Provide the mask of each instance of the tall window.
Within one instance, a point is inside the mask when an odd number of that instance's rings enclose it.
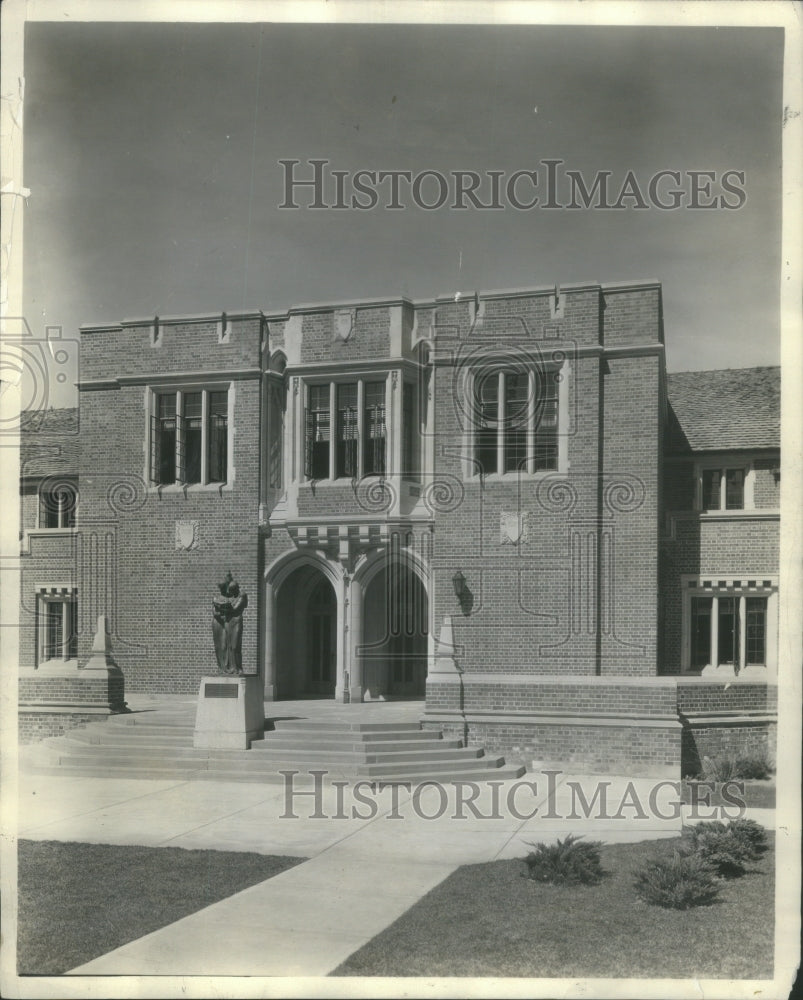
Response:
[[[268,424],[269,428],[268,443],[268,484],[270,488],[280,488],[282,484],[282,446],[284,426],[283,407],[283,386],[269,385],[269,405]]]
[[[76,592],[69,594],[40,594],[38,602],[38,615],[39,619],[37,661],[40,664],[51,661],[60,661],[77,659],[77,637],[78,633],[77,600]]]
[[[385,382],[366,382],[364,387],[365,397],[364,426],[365,430],[363,464],[363,474],[384,474],[386,470],[386,435],[385,412]]]
[[[157,393],[151,428],[151,482],[160,485],[183,484],[187,485],[225,483],[228,478],[228,390],[191,389]]]
[[[353,478],[369,474],[383,475],[386,471],[386,380],[312,384],[308,386],[305,426],[305,475],[312,480],[322,480],[330,478]],[[334,407],[334,437],[332,437],[332,411]]]
[[[745,471],[743,467],[735,468],[703,468],[702,473],[702,509],[707,511],[724,510],[735,510],[744,508],[744,493]]]
[[[60,482],[52,485],[43,485],[39,493],[39,527],[48,529],[71,528],[75,526],[75,517],[77,501],[77,493],[74,483]]]
[[[419,466],[419,419],[417,409],[417,393],[416,386],[410,382],[403,382],[402,417],[402,474],[410,478],[418,478],[420,473]]]
[[[558,398],[555,372],[549,371],[490,369],[477,374],[474,384],[475,417],[474,438],[474,463],[480,475],[515,472],[535,473],[541,470],[557,470],[558,452]]]
[[[356,477],[358,468],[357,450],[358,446],[358,388],[356,383],[337,384],[337,424],[336,477]]]
[[[310,385],[309,390],[309,405],[307,411],[306,428],[307,474],[309,478],[316,480],[329,478],[330,406],[330,385]]]

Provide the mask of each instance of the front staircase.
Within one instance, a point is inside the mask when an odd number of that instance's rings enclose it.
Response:
[[[253,742],[250,751],[200,749],[193,747],[195,705],[118,715],[25,748],[24,767],[30,773],[84,776],[266,782],[281,780],[280,770],[326,771],[329,777],[361,779],[379,783],[504,779],[520,777],[525,768],[505,764],[504,757],[486,756],[482,748],[464,747],[461,740],[444,738],[440,731],[424,730],[417,722],[373,722],[298,718],[269,721],[263,738]]]

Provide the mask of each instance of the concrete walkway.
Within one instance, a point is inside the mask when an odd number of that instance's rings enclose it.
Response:
[[[599,781],[607,781],[608,813],[613,814],[626,792],[627,778],[557,778],[550,789],[544,776],[536,774],[495,784],[425,786],[417,790],[361,787],[358,799],[353,784],[315,783],[308,775],[295,777],[292,787],[230,783],[27,776],[22,779],[19,836],[34,839],[250,851],[306,857],[310,860],[73,970],[74,974],[255,975],[325,975],[396,919],[460,865],[526,856],[529,841],[550,840],[572,831],[610,842],[678,835],[680,819],[634,818],[632,808],[618,818],[578,818],[577,794],[570,785],[576,780],[590,802]],[[647,810],[653,781],[643,778],[633,785]],[[670,793],[660,806],[668,816]]]
[[[527,856],[529,842],[546,841],[571,833],[606,842],[631,842],[679,835],[682,819],[673,788],[654,779],[533,773],[516,780],[422,786],[414,789],[315,779],[300,772],[290,784],[79,777],[21,774],[18,836],[29,839],[244,851],[302,857],[308,861],[78,967],[70,974],[115,975],[119,974],[325,976],[461,865]],[[771,826],[772,811],[752,811],[756,818]],[[417,709],[411,705],[398,708],[412,715]]]

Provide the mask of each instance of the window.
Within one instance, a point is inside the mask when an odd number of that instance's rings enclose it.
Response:
[[[417,409],[417,388],[412,382],[403,382],[402,416],[402,475],[411,478],[418,479],[420,475],[419,464],[419,450],[420,430]]]
[[[78,657],[77,643],[78,625],[76,592],[67,593],[62,592],[40,593],[38,597],[38,640],[37,661],[39,665],[48,662],[74,660]]]
[[[315,481],[332,478],[356,478],[370,474],[384,475],[386,471],[386,379],[381,381],[364,381],[312,384],[307,386],[307,405],[305,423],[305,473],[308,479]],[[334,437],[332,433],[332,415],[334,411]]]
[[[365,411],[364,420],[365,432],[363,466],[363,475],[376,474],[383,475],[386,470],[385,382],[367,382],[365,386]]]
[[[316,480],[329,478],[330,410],[330,385],[313,385],[309,387],[309,403],[306,424],[307,464],[306,474],[309,478]]]
[[[154,410],[151,420],[151,445],[150,478],[152,483],[159,485],[183,484],[188,485],[225,483],[228,479],[228,390],[193,389],[164,391],[155,394]]]
[[[77,500],[77,491],[74,484],[66,482],[60,482],[56,484],[44,484],[39,493],[39,527],[47,529],[62,529],[75,527],[75,520]]]
[[[745,509],[745,470],[741,467],[736,468],[706,468],[702,470],[702,510],[707,511]]]
[[[748,587],[766,592],[757,594],[744,592],[744,581],[719,581],[719,589],[710,588],[709,593],[699,593],[703,589],[709,589],[712,580],[700,586],[696,581],[690,581],[689,586],[697,591],[691,595],[688,607],[689,617],[689,648],[688,665],[691,670],[701,670],[709,666],[732,666],[737,673],[749,665],[767,665],[768,603],[770,596],[766,591],[772,588],[772,581],[749,581]]]
[[[558,469],[558,385],[555,370],[537,371],[522,369],[516,370],[488,369],[476,375],[474,382],[475,423],[473,453],[475,470],[482,476],[500,473],[522,472],[529,473]]]
[[[355,477],[357,473],[358,419],[357,421],[358,388],[356,383],[337,385],[337,421],[336,477]]]

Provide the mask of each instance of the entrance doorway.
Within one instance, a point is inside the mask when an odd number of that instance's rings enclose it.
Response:
[[[362,666],[364,696],[366,700],[393,698],[424,698],[428,651],[428,604],[425,587],[414,571],[402,562],[392,562],[378,572],[367,585],[364,596],[363,627],[363,642],[359,649]]]
[[[337,646],[336,624],[337,620],[336,596],[331,583],[320,571],[309,565],[304,565],[292,572],[281,584],[276,599],[277,640],[276,647],[276,697],[282,699],[317,698],[334,698],[337,668],[336,656]]]

